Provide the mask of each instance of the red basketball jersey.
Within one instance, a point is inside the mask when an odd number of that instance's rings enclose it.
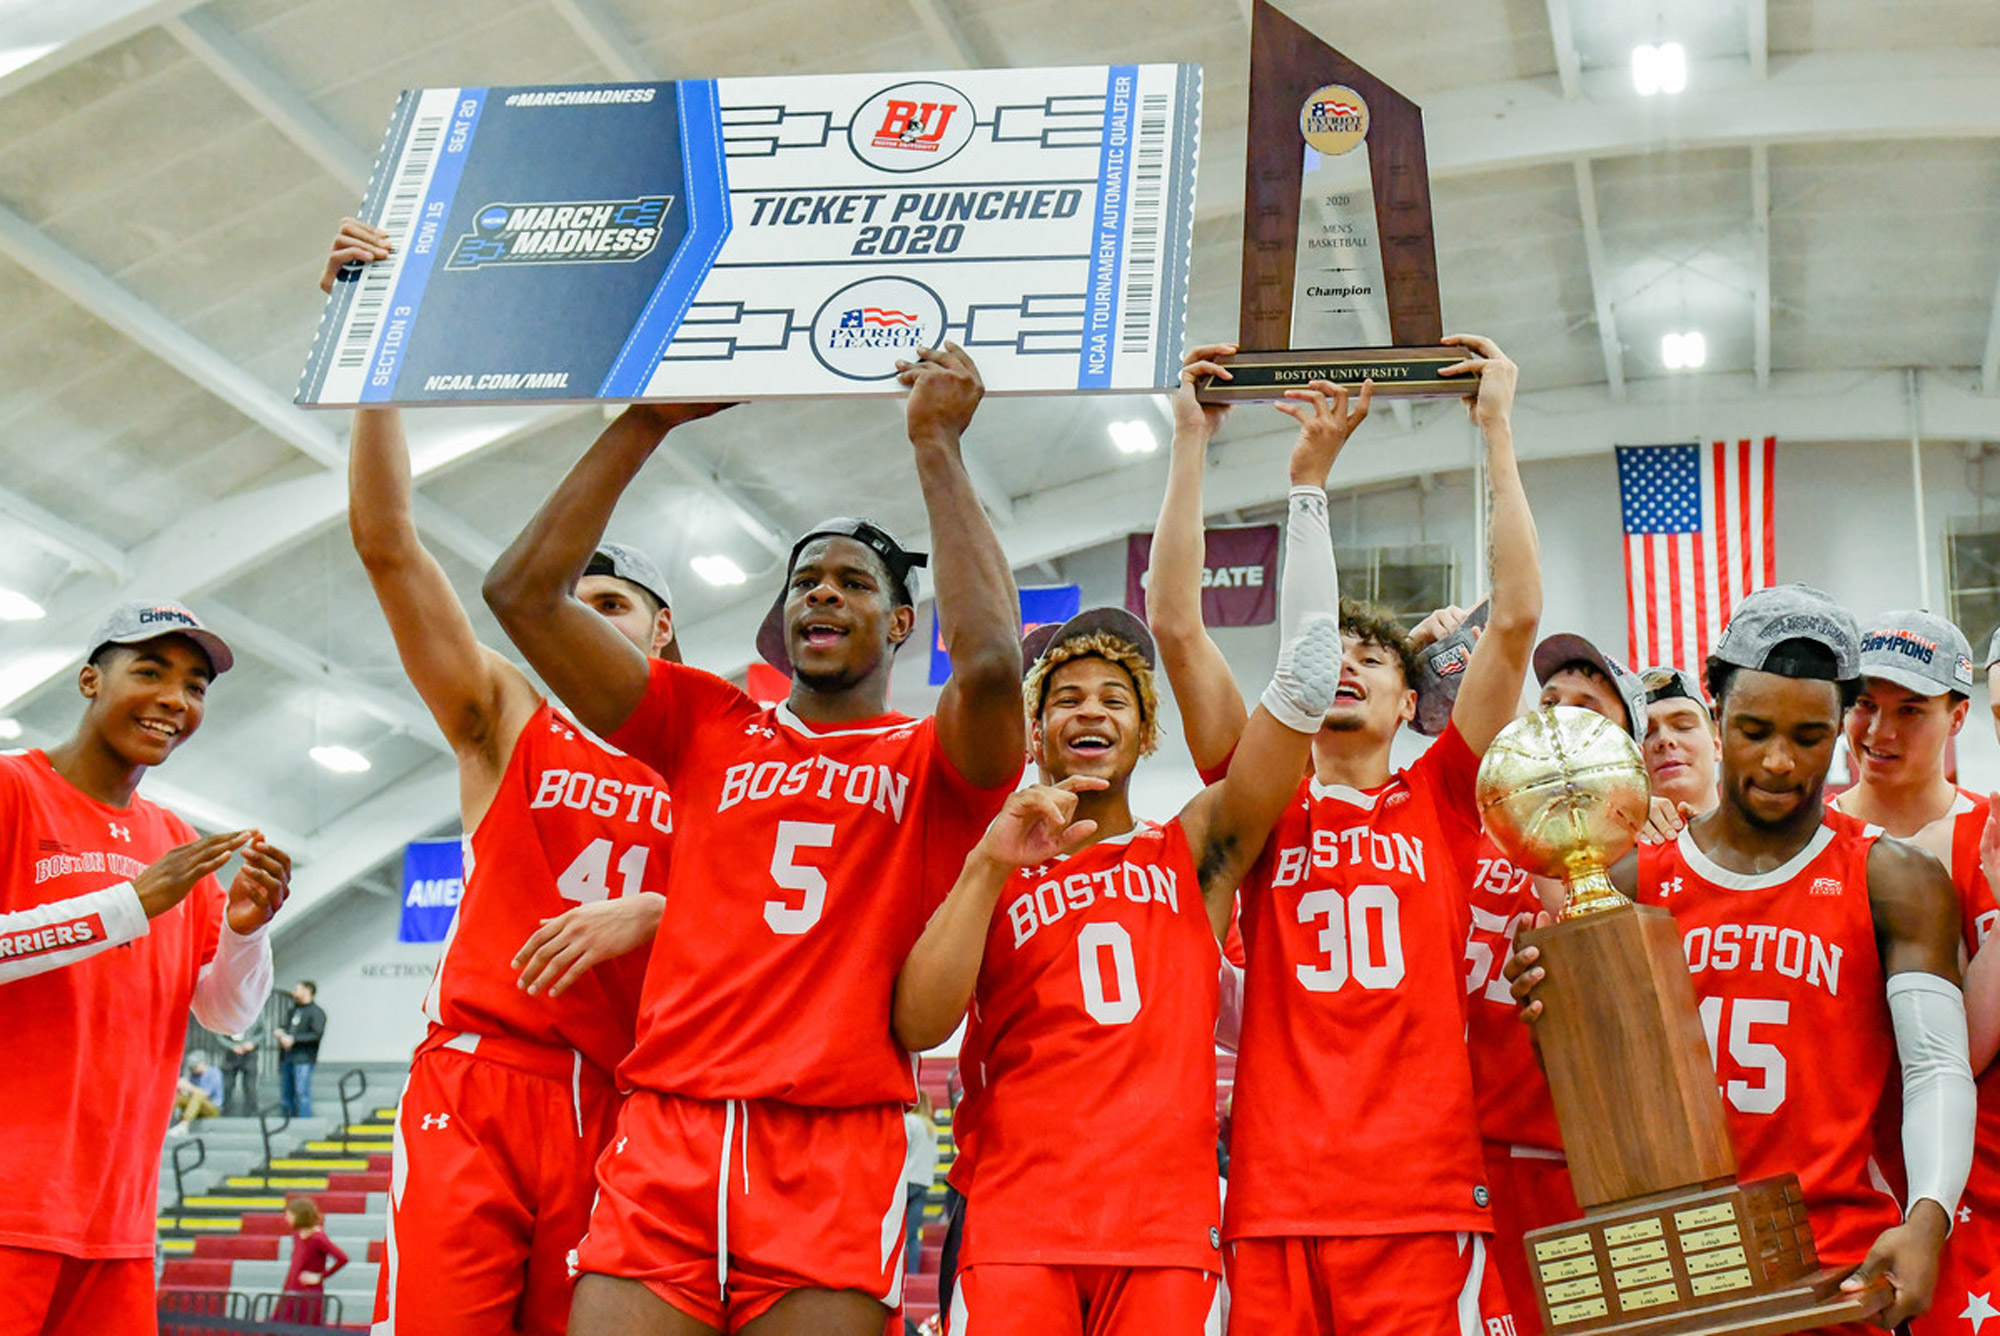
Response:
[[[1234,1107],[1225,1236],[1344,1235],[1491,1230],[1467,1050],[1461,969],[1469,924],[1465,895],[1480,831],[1473,791],[1478,761],[1454,729],[1448,729],[1417,762],[1367,793],[1305,781],[1240,891],[1248,973]]]
[[[1465,954],[1466,1030],[1481,1137],[1488,1141],[1560,1151],[1562,1144],[1547,1081],[1503,970],[1520,930],[1530,926],[1544,905],[1528,873],[1516,867],[1491,840],[1482,836],[1472,868],[1469,894],[1471,925]]]
[[[526,994],[512,959],[542,922],[583,904],[646,892],[664,893],[673,822],[666,787],[650,767],[603,746],[545,701],[523,727],[491,805],[468,841],[464,889],[435,983],[426,1001],[426,1015],[449,1030],[518,1038],[575,1051],[610,1075],[632,1050],[638,1004],[648,953],[642,949],[598,965],[559,997]]]
[[[1900,1207],[1888,1191],[1876,1150],[1897,1145],[1898,1061],[1868,892],[1866,860],[1875,837],[1851,823],[1827,823],[1787,864],[1760,875],[1731,872],[1704,855],[1688,830],[1673,844],[1639,846],[1638,900],[1667,908],[1676,918],[1723,1096],[1742,1179],[1795,1172],[1805,1193],[1819,1255],[1829,1265],[1858,1263],[1880,1232],[1900,1222]]]
[[[1149,824],[1049,864],[1019,870],[1002,891],[989,933],[959,1063],[966,1089],[952,1124],[958,1152],[949,1177],[969,1201],[960,1265],[996,1263],[1186,1267],[1219,1272],[1214,1032],[1220,958],[1184,829],[1177,819],[1164,826]]]
[[[825,1108],[914,1100],[913,1058],[893,1039],[890,1023],[894,981],[911,947],[1015,782],[982,791],[958,774],[943,751],[934,720],[895,715],[831,727],[811,727],[782,705],[766,709],[718,676],[656,661],[644,701],[611,740],[656,768],[674,795],[678,826],[664,913],[644,983],[637,1046],[620,1074],[622,1083],[704,1099],[770,1099]]]
[[[204,878],[180,904],[150,921],[146,935],[68,965],[0,985],[0,1069],[10,1074],[6,1136],[0,1139],[0,1244],[91,1258],[145,1258],[153,1254],[158,1157],[171,1112],[192,998],[201,967],[216,954],[226,896],[214,878]],[[0,912],[18,912],[127,883],[169,850],[198,837],[185,821],[139,796],[125,809],[101,804],[64,781],[41,751],[0,757]]]

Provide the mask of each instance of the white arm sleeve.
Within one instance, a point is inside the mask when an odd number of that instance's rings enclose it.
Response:
[[[1968,1028],[1961,989],[1934,975],[1912,971],[1892,975],[1886,987],[1901,1065],[1903,1084],[1902,1142],[1909,1185],[1909,1206],[1926,1197],[1943,1206],[1948,1222],[1955,1222],[1957,1204],[1971,1167],[1976,1094],[1968,1056]]]
[[[268,940],[268,922],[246,935],[237,934],[225,921],[221,928],[215,956],[199,971],[191,1005],[197,1021],[209,1030],[223,1034],[243,1033],[255,1022],[270,993],[274,975],[273,957]]]
[[[1225,958],[1220,965],[1220,1002],[1215,1032],[1215,1040],[1218,1045],[1232,1052],[1238,1051],[1241,1026],[1244,990],[1244,973]]]
[[[1290,489],[1285,560],[1278,601],[1281,642],[1272,680],[1260,701],[1280,723],[1298,733],[1317,733],[1327,709],[1333,704],[1341,669],[1342,644],[1339,628],[1339,591],[1324,489],[1303,484]]]
[[[146,935],[150,924],[131,883],[120,883],[95,892],[0,915],[0,984],[73,964],[111,947]]]

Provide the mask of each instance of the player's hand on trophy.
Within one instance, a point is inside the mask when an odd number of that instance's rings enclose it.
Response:
[[[200,880],[219,871],[237,851],[251,842],[253,831],[237,831],[213,834],[175,847],[133,877],[132,886],[147,917],[155,918],[179,904]]]
[[[1656,796],[1651,798],[1647,823],[1639,833],[1639,843],[1659,845],[1673,842],[1695,814],[1691,805],[1684,802],[1677,804],[1668,799]]]
[[[1363,380],[1358,395],[1351,394],[1348,387],[1317,379],[1306,387],[1289,389],[1272,406],[1299,422],[1300,431],[1289,460],[1290,480],[1293,485],[1323,486],[1334,462],[1355,429],[1367,416],[1372,402],[1373,380]]]
[[[983,380],[969,355],[957,344],[946,342],[938,348],[921,350],[914,361],[897,360],[898,381],[911,391],[906,404],[906,418],[909,436],[913,442],[944,440],[955,443],[969,424],[984,393]]]
[[[1478,378],[1476,389],[1464,396],[1469,415],[1482,431],[1506,425],[1509,421],[1518,379],[1518,367],[1491,339],[1475,335],[1448,335],[1441,341],[1445,344],[1464,347],[1469,354],[1464,360],[1442,370],[1439,375],[1465,375],[1477,372]]]
[[[269,922],[287,899],[292,868],[290,856],[265,840],[261,833],[251,832],[253,839],[242,849],[243,862],[227,893],[226,919],[231,930],[241,935],[251,932]]]
[[[336,281],[357,276],[361,265],[388,257],[392,249],[387,234],[348,216],[342,220],[320,279],[320,289],[330,295]]]
[[[664,898],[652,892],[585,904],[543,921],[513,958],[512,967],[521,971],[517,984],[524,992],[558,998],[597,964],[645,947],[653,940],[664,910]]]
[[[1173,398],[1174,444],[1176,448],[1191,445],[1205,447],[1213,437],[1228,409],[1227,404],[1204,404],[1196,398],[1196,387],[1202,376],[1213,376],[1220,380],[1231,380],[1233,376],[1224,363],[1237,349],[1235,344],[1221,343],[1198,346],[1191,350],[1184,359],[1180,373],[1179,386]]]
[[[1512,953],[1504,964],[1503,973],[1510,982],[1510,990],[1520,1008],[1520,1019],[1532,1025],[1542,1017],[1543,1005],[1534,995],[1534,989],[1546,978],[1546,972],[1539,964],[1539,949],[1533,946],[1526,946]],[[1536,913],[1531,927],[1539,929],[1553,924],[1555,916],[1544,910]]]
[[[1035,785],[1012,794],[977,845],[974,853],[990,862],[1015,868],[1037,865],[1081,848],[1097,830],[1095,820],[1074,820],[1080,793],[1108,788],[1108,781],[1100,777],[1078,775],[1052,785]]]
[[[1892,1329],[1930,1308],[1936,1286],[1939,1258],[1949,1226],[1944,1210],[1938,1203],[1927,1198],[1917,1202],[1904,1222],[1880,1234],[1859,1268],[1842,1283],[1843,1292],[1859,1291],[1872,1283],[1887,1282],[1894,1290],[1893,1303],[1870,1320]]]

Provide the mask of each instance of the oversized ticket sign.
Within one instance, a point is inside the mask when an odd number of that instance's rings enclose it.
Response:
[[[361,216],[391,237],[392,257],[344,274],[325,310],[296,398],[305,405],[726,399],[897,393],[895,361],[950,339],[969,349],[992,392],[1153,390],[1174,384],[1181,349],[1192,230],[1201,70],[1193,65],[1130,65],[898,75],[830,75],[567,87],[422,89],[403,93],[369,185]]]

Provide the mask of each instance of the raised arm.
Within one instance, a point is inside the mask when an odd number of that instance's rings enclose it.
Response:
[[[1290,410],[1301,426],[1289,463],[1290,490],[1285,561],[1279,593],[1281,644],[1273,677],[1234,750],[1226,776],[1191,802],[1182,817],[1195,856],[1206,908],[1218,938],[1226,935],[1235,889],[1295,793],[1310,762],[1312,741],[1337,690],[1343,664],[1339,590],[1328,519],[1325,480],[1354,424],[1366,415],[1372,388],[1364,385],[1360,402],[1350,414],[1345,392],[1320,382],[1313,389],[1290,392]]]
[[[1542,607],[1538,539],[1515,460],[1510,419],[1518,368],[1489,338],[1455,334],[1444,341],[1467,348],[1468,358],[1447,371],[1457,373],[1480,372],[1477,391],[1467,396],[1468,410],[1485,440],[1490,592],[1490,618],[1469,662],[1452,711],[1452,722],[1473,753],[1481,756],[1497,734],[1515,716],[1532,653]]]
[[[1174,403],[1174,425],[1167,484],[1151,548],[1146,594],[1147,620],[1183,722],[1188,747],[1197,769],[1206,773],[1223,764],[1245,729],[1249,714],[1223,653],[1206,630],[1202,615],[1201,576],[1205,562],[1203,483],[1207,451],[1228,407],[1204,404],[1195,397],[1194,383],[1203,375],[1232,378],[1223,362],[1235,345],[1215,344],[1194,348],[1185,359]]]
[[[512,640],[550,688],[589,730],[607,736],[630,716],[644,696],[651,668],[644,654],[603,617],[575,597],[575,586],[601,541],[620,496],[671,428],[725,408],[718,404],[633,405],[610,424],[574,466],[486,576],[482,595]]]
[[[976,985],[992,915],[1009,880],[1019,868],[1045,862],[1081,847],[1097,830],[1094,820],[1073,821],[1080,791],[1107,787],[1102,778],[1077,776],[1053,786],[1037,785],[1012,793],[967,858],[955,885],[930,920],[899,972],[893,1000],[892,1027],[897,1040],[911,1052],[923,1052],[948,1038],[964,1016]]]
[[[966,472],[960,440],[984,391],[977,369],[963,349],[948,342],[940,349],[923,351],[915,362],[899,363],[901,382],[911,389],[905,412],[933,545],[931,560],[940,630],[953,670],[936,709],[941,744],[956,769],[972,784],[986,789],[1009,782],[1020,770],[1027,740],[1020,691],[1021,666],[1019,601],[1009,564]]]

